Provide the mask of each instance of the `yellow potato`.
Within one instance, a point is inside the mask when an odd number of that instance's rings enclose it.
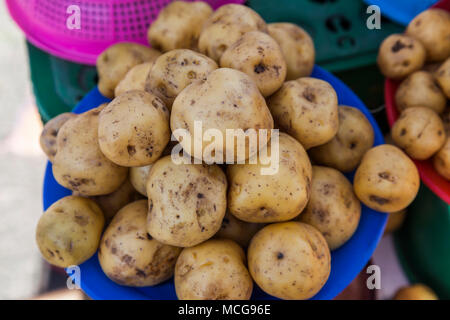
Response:
[[[292,81],[285,82],[281,88],[267,100],[268,105],[276,124],[281,130],[286,132],[295,138],[302,144],[305,149],[324,144],[331,140],[337,132],[339,127],[337,97],[336,93],[330,84],[320,79],[310,78],[305,77]]]
[[[145,196],[147,196],[147,190],[146,192],[147,183],[147,179],[152,165],[146,165],[148,166],[135,167],[131,167],[130,170],[130,181],[134,188],[141,194]]]
[[[420,184],[420,180],[417,168],[408,156],[397,147],[390,145],[380,145],[369,150],[364,156],[361,163],[356,171],[353,184],[355,193],[360,200],[367,206],[375,210],[383,212],[394,212],[402,210],[408,206],[414,199],[417,194]]]
[[[425,48],[427,56],[427,60],[432,61],[440,61],[450,56],[450,14],[443,9],[431,8],[424,11],[415,17],[409,24],[406,30],[406,34],[420,41]]]
[[[244,251],[233,241],[224,239],[213,239],[192,247],[183,249],[177,261],[175,269],[175,287],[177,296],[181,300],[248,300],[251,295],[253,287],[253,282],[246,267],[246,259]]]
[[[218,67],[215,61],[204,55],[187,49],[178,49],[167,52],[157,59],[151,72],[148,76],[145,87],[148,92],[152,92],[162,100],[170,110],[175,99],[181,91],[195,80],[205,78],[207,75]]]
[[[187,131],[192,139],[176,137],[185,151],[190,155],[209,163],[219,162],[228,159],[239,161],[251,157],[258,150],[250,148],[249,139],[245,138],[245,154],[238,154],[238,143],[226,144],[227,128],[233,131],[241,129],[242,133],[249,129],[255,129],[258,134],[260,129],[267,129],[269,137],[273,126],[273,120],[264,98],[260,93],[256,85],[248,75],[239,71],[227,68],[221,68],[210,73],[205,79],[196,81],[186,88],[178,95],[173,104],[170,122],[172,131],[179,129]],[[202,134],[211,129],[220,132],[219,141],[209,140]],[[196,135],[195,122],[200,122],[203,131],[201,136]],[[194,145],[196,140],[201,142],[199,153],[194,153]],[[266,146],[258,143],[257,148],[260,149]]]
[[[268,97],[281,87],[286,77],[287,67],[280,47],[275,40],[265,33],[258,31],[252,31],[246,33],[227,49],[221,57],[220,62],[221,67],[232,68],[243,72],[250,76],[255,82],[263,96]]]
[[[450,99],[450,58],[448,58],[439,68],[436,72],[435,75],[436,80],[446,96],[446,97]]]
[[[123,79],[118,84],[115,89],[115,97],[116,97],[128,91],[138,90],[143,91],[145,90],[145,86],[146,80],[150,72],[150,71],[154,64],[153,60],[152,62],[148,62],[137,65],[130,69]]]
[[[344,175],[335,169],[318,166],[313,166],[311,193],[310,199],[304,211],[299,215],[298,220],[311,225],[316,228],[322,233],[326,240],[330,250],[335,250],[349,240],[356,230],[359,223],[361,212],[361,205],[353,191],[353,187]]]
[[[138,200],[142,198],[134,188],[131,183],[129,179],[126,179],[124,183],[115,191],[112,193],[105,195],[91,197],[92,201],[93,199],[101,209],[104,214],[105,219],[107,224],[108,224],[120,209],[131,202]]]
[[[149,165],[159,158],[170,139],[169,118],[168,110],[164,104],[159,98],[152,94],[144,91],[129,91],[117,97],[103,109],[100,114],[98,128],[98,137],[100,147],[105,156],[113,162],[119,165],[128,167]]]
[[[44,152],[48,158],[50,162],[53,162],[55,156],[57,152],[57,136],[60,129],[67,121],[76,117],[76,114],[67,112],[69,113],[63,113],[57,116],[46,123],[40,137],[40,144],[41,148]]]
[[[421,42],[412,37],[401,34],[393,34],[386,38],[382,43],[379,49],[377,60],[378,65],[382,74],[388,78],[397,79],[403,78],[416,71],[421,69],[424,64],[426,56],[425,50]]]
[[[315,52],[313,40],[305,30],[295,24],[289,23],[272,23],[268,25],[268,31],[271,37],[275,39],[281,47],[287,66],[287,73],[286,80],[294,80],[301,77],[309,77],[311,74],[314,66],[315,58]]]
[[[318,230],[311,226],[300,222],[286,222],[268,225],[258,232],[251,241],[248,251],[248,263],[251,276],[261,289],[271,295],[282,299],[297,300],[308,299],[315,295],[325,284],[329,276],[331,268],[331,256],[326,240]]]
[[[416,284],[404,287],[403,287],[398,290],[395,295],[394,300],[438,300],[438,299],[437,295],[433,292],[433,290],[426,286],[422,284]]]
[[[214,237],[217,238],[229,239],[234,241],[240,245],[241,247],[246,248],[254,234],[262,228],[265,224],[250,223],[240,220],[235,217],[227,211],[223,220],[220,230],[216,233]]]
[[[161,243],[149,236],[146,230],[147,204],[147,200],[140,200],[131,203],[122,208],[113,219],[102,237],[98,256],[101,267],[105,274],[112,280],[121,285],[137,287],[150,286],[156,285],[172,277],[174,271],[176,260],[181,252],[181,248],[166,245]]]
[[[310,149],[309,152],[311,158],[315,163],[331,167],[343,172],[351,172],[358,166],[365,152],[372,147],[374,140],[374,132],[370,123],[361,111],[355,108],[341,105],[338,109],[339,119],[339,126],[337,134],[328,142],[322,145]]]
[[[222,6],[213,13],[205,22],[201,31],[198,44],[199,50],[214,60],[218,62],[225,51],[245,33],[251,31],[261,31],[266,32],[267,28],[266,24],[262,18],[254,11],[250,8],[243,5],[232,4],[228,4]]]
[[[447,137],[443,147],[437,152],[433,159],[433,163],[434,167],[439,174],[447,180],[450,180],[450,136],[448,137]]]
[[[402,112],[400,116],[394,124],[392,128],[392,137],[396,145],[401,148],[411,157],[415,159],[422,160],[428,159],[442,147],[446,139],[445,129],[442,121],[436,112],[431,109],[423,107],[410,107]]]
[[[227,166],[227,173],[230,186],[228,192],[228,207],[231,213],[239,219],[244,221],[258,223],[267,223],[285,221],[295,218],[305,207],[310,195],[312,172],[310,161],[304,149],[298,141],[284,133],[280,133],[278,146],[273,146],[277,149],[273,149],[269,143],[267,153],[279,152],[278,166],[272,174],[266,174],[260,169],[270,167],[258,158],[258,164],[235,164]]]
[[[210,238],[220,229],[226,209],[226,196],[227,182],[226,177],[222,170],[216,165],[209,166],[202,164],[176,164],[172,161],[171,156],[166,156],[157,161],[152,167],[147,182],[147,193],[149,201],[149,210],[147,224],[147,229],[150,235],[162,243],[182,247],[194,246]]]
[[[156,20],[151,25],[148,31],[148,40],[152,47],[163,52],[166,52],[171,50],[184,48],[189,49],[196,49],[201,29],[203,24],[212,13],[212,9],[207,3],[199,1],[197,2],[173,1],[161,10]]]
[[[396,92],[395,99],[397,109],[401,112],[406,108],[415,107],[426,107],[431,109],[440,114],[445,109],[447,101],[445,96],[437,84],[432,74],[425,71],[416,71],[410,75],[401,83]]]
[[[109,98],[113,98],[115,89],[119,82],[123,79],[130,69],[137,65],[147,62],[153,61],[160,55],[159,51],[150,48],[136,43],[121,42],[111,46],[101,53],[97,59],[97,70],[99,78],[98,87],[99,91],[105,96]]]
[[[86,196],[92,196],[110,194],[120,187],[127,177],[128,172],[128,168],[121,167],[111,161],[101,152],[98,141],[98,116],[103,107],[98,107],[82,114],[64,124],[59,131],[57,138],[57,152],[53,164],[53,174],[57,182],[63,186],[73,191],[77,191]]]
[[[51,264],[56,266],[65,268],[74,265],[78,265],[89,259],[97,250],[104,224],[104,218],[101,210],[94,201],[76,196],[68,196],[57,201],[46,210],[39,220],[36,232],[36,240],[40,251],[45,260]]]

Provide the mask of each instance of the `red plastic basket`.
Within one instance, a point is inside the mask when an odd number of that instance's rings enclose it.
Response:
[[[420,176],[425,185],[444,201],[448,204],[450,204],[450,181],[448,181],[438,174],[434,168],[431,160],[427,160],[423,161],[413,160],[418,168]],[[385,84],[385,97],[386,111],[389,125],[392,126],[399,116],[395,102],[395,94],[400,82],[390,79],[386,79]],[[443,0],[432,6],[434,7],[450,11],[450,0]]]

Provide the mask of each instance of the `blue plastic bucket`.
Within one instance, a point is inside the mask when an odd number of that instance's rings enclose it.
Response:
[[[342,290],[346,288],[368,262],[382,235],[386,221],[387,215],[373,210],[363,205],[360,223],[355,233],[350,240],[331,254],[331,274],[326,284],[313,299],[331,299],[338,295]],[[103,272],[98,262],[97,253],[94,256],[80,266],[81,272],[80,279],[82,290],[93,299],[152,299],[165,300],[176,299],[173,279],[153,287],[138,288],[121,286],[110,280]],[[383,136],[377,124],[368,110],[359,98],[342,82],[331,74],[316,65],[311,76],[329,82],[337,92],[339,104],[356,107],[363,112],[373,127],[375,135],[374,145],[384,144]],[[44,179],[43,198],[44,210],[60,198],[70,195],[71,191],[59,185],[53,177],[51,163],[48,163]],[[110,100],[101,95],[97,89],[93,89],[75,108],[74,113],[82,113]],[[251,299],[276,299],[262,292],[256,285]],[[353,172],[346,176],[353,181]]]

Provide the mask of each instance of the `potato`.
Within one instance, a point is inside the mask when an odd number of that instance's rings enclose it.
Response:
[[[129,91],[117,97],[106,107],[102,111],[99,118],[98,133],[99,144],[101,149],[105,156],[113,162],[119,165],[128,167],[149,165],[159,158],[170,139],[169,118],[169,114],[168,110],[164,104],[159,98],[152,94],[144,91]]]
[[[388,234],[398,230],[402,225],[406,217],[406,210],[402,210],[397,212],[393,212],[388,215],[388,218],[384,232],[384,234]]]
[[[183,249],[177,261],[175,269],[175,288],[178,299],[183,300],[248,300],[251,295],[253,287],[253,282],[246,267],[246,259],[244,251],[233,241],[226,239],[212,239],[193,247]]]
[[[214,237],[217,238],[229,239],[234,241],[240,245],[241,247],[246,248],[254,234],[262,228],[265,224],[250,223],[240,220],[235,217],[228,211],[227,211],[223,220],[220,230],[216,233]]]
[[[413,19],[409,24],[406,30],[406,34],[417,39],[422,43],[426,50],[427,60],[432,61],[438,61],[443,60],[450,56],[450,14],[442,9],[432,8],[422,12]]]
[[[267,293],[278,298],[293,300],[308,299],[315,295],[325,284],[329,276],[331,268],[331,256],[326,240],[318,230],[311,226],[300,222],[286,222],[268,225],[258,232],[251,241],[248,251],[248,262],[250,274],[259,287]]]
[[[295,138],[302,144],[305,149],[324,144],[331,140],[337,132],[339,127],[337,97],[336,93],[330,84],[320,79],[310,78],[305,77],[292,81],[285,82],[279,91],[268,99],[268,105],[276,124],[281,130],[286,132]]]
[[[446,96],[446,97],[450,99],[450,58],[448,58],[439,68],[436,72],[435,75],[436,80]]]
[[[115,191],[109,194],[105,195],[91,197],[92,201],[93,199],[101,209],[104,215],[107,225],[111,221],[118,211],[126,205],[134,201],[141,199],[142,197],[134,188],[130,182],[127,178],[124,183]]]
[[[273,174],[264,174],[260,169],[268,166],[258,158],[258,164],[235,164],[227,166],[227,175],[230,186],[228,192],[228,207],[231,213],[239,219],[244,221],[258,223],[267,223],[285,221],[295,218],[305,207],[310,195],[312,172],[310,161],[304,149],[298,141],[284,133],[280,133],[278,146],[275,146],[279,154],[278,168]],[[267,153],[275,152],[269,143]]]
[[[287,68],[281,48],[275,40],[265,33],[258,31],[252,31],[246,33],[227,49],[221,57],[220,62],[221,67],[226,67],[235,69],[243,72],[250,76],[255,82],[263,96],[267,97],[272,94],[281,87],[286,77]]]
[[[417,194],[420,184],[419,174],[417,168],[407,155],[397,147],[390,145],[379,145],[369,150],[364,156],[359,166],[356,171],[353,184],[355,193],[359,200],[372,209],[383,212],[394,212],[402,210],[408,206],[414,199]]]
[[[245,140],[245,156],[237,154],[238,143],[226,144],[226,130],[243,130],[254,129],[259,133],[259,129],[267,129],[269,138],[273,124],[273,120],[264,98],[260,93],[256,85],[248,75],[239,71],[227,68],[221,68],[212,72],[203,80],[195,81],[178,95],[173,104],[170,122],[172,131],[179,129],[185,129],[191,135],[191,139],[181,139],[174,134],[185,151],[191,155],[208,163],[219,162],[214,160],[218,159],[223,161],[228,158],[237,161],[248,158],[254,154],[257,150],[252,149],[247,138]],[[197,137],[195,127],[195,122],[201,122],[203,132],[211,129],[220,131],[223,139],[210,141],[203,136]],[[202,143],[199,154],[194,152],[194,141],[201,141]],[[261,149],[265,146],[258,143],[257,148]]]
[[[118,84],[125,76],[130,69],[137,65],[147,62],[153,61],[160,55],[159,51],[150,48],[136,43],[121,42],[111,46],[101,53],[97,59],[97,70],[99,78],[98,87],[99,91],[106,97],[113,98],[115,89]]]
[[[433,290],[426,286],[422,284],[413,284],[415,285],[406,286],[401,288],[397,291],[395,295],[394,300],[438,300],[438,299],[437,295],[433,292]]]
[[[205,78],[209,73],[218,68],[216,62],[204,55],[187,49],[180,49],[170,51],[164,54],[157,59],[153,68],[146,81],[146,90],[153,93],[161,99],[170,110],[176,97],[181,91],[195,80]]]
[[[407,108],[412,107],[426,107],[431,109],[440,114],[446,108],[446,97],[436,83],[432,74],[425,71],[416,71],[410,75],[403,81],[402,81],[395,94],[395,100],[397,109],[401,112]]]
[[[450,180],[450,136],[448,136],[444,145],[436,154],[433,159],[433,163],[434,167],[439,174],[447,180]]]
[[[442,119],[447,136],[450,137],[450,107],[447,107],[441,115],[441,119]]]
[[[104,218],[101,210],[94,201],[84,198],[76,196],[68,196],[59,200],[50,206],[40,218],[37,226],[36,237],[37,244],[42,255],[49,263],[56,266],[65,268],[74,265],[78,265],[89,259],[97,250],[104,224]]]
[[[73,191],[77,191],[86,196],[92,196],[110,194],[120,187],[127,177],[128,172],[128,168],[121,167],[112,162],[101,152],[98,141],[98,116],[103,107],[98,107],[82,114],[64,124],[59,131],[57,138],[57,153],[54,159],[53,166],[53,174],[57,182],[61,185]]]
[[[401,148],[411,157],[418,160],[424,160],[429,158],[439,150],[443,145],[445,143],[446,137],[444,126],[442,121],[436,112],[426,107],[412,107],[403,111],[392,127],[392,137],[396,145]]]
[[[76,114],[68,112],[69,113],[63,113],[50,120],[46,123],[42,132],[40,136],[40,144],[41,148],[48,158],[50,162],[53,162],[55,156],[57,152],[57,136],[60,129],[67,121],[76,117]]]
[[[315,58],[315,52],[313,40],[305,30],[295,24],[289,23],[272,23],[268,25],[268,31],[271,37],[275,39],[280,46],[287,65],[287,75],[286,80],[294,80],[301,77],[309,77],[311,74],[314,66]]]
[[[181,247],[194,246],[210,238],[220,229],[226,209],[226,198],[227,182],[226,177],[222,170],[216,165],[209,166],[202,164],[176,164],[172,161],[171,156],[166,156],[157,161],[152,167],[147,182],[147,193],[149,201],[149,210],[147,224],[147,230],[151,236],[163,243]]]
[[[181,252],[181,248],[171,246],[163,244],[152,238],[146,231],[146,221],[148,204],[146,200],[140,200],[131,203],[122,208],[113,219],[104,234],[101,240],[98,256],[101,268],[108,277],[113,281],[121,285],[137,287],[152,286],[160,283],[173,276],[176,260]]]
[[[145,86],[146,80],[154,63],[152,60],[151,62],[147,62],[137,65],[130,69],[123,79],[118,84],[115,89],[115,97],[116,97],[128,91],[138,90],[143,91],[145,90]]]
[[[358,226],[361,214],[361,205],[353,191],[352,185],[342,173],[332,168],[317,166],[313,166],[311,193],[310,199],[304,211],[298,216],[298,220],[313,226],[321,232],[326,240],[330,250],[335,250],[349,240],[356,230]]]
[[[187,49],[196,49],[201,29],[203,24],[213,12],[212,8],[205,2],[195,2],[173,1],[161,10],[156,20],[151,25],[148,31],[148,40],[151,46],[158,50],[165,52],[176,49],[186,48]]]
[[[131,167],[130,170],[130,174],[129,178],[131,183],[136,191],[137,191],[142,195],[147,196],[146,186],[147,184],[147,179],[152,165],[146,165],[148,166],[135,167]]]
[[[374,132],[372,126],[362,112],[355,108],[347,106],[341,106],[338,108],[339,122],[339,126],[337,134],[328,142],[322,145],[310,149],[309,154],[315,163],[331,167],[343,172],[351,172],[358,166],[365,152],[372,147],[374,140]]]
[[[424,64],[426,56],[425,50],[421,42],[412,37],[401,34],[392,34],[384,40],[380,46],[377,59],[377,63],[382,74],[388,78],[397,79],[403,78],[416,71],[421,69]]]
[[[224,52],[244,34],[250,31],[267,31],[267,26],[263,19],[254,11],[250,8],[242,5],[232,4],[228,4],[222,6],[213,13],[205,22],[199,38],[198,46],[200,51],[214,60],[218,62]]]

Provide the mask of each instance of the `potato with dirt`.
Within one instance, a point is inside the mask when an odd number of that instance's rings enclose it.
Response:
[[[377,59],[377,63],[382,74],[388,78],[397,79],[401,79],[416,71],[420,70],[425,63],[426,55],[425,49],[421,42],[410,36],[399,34],[393,34],[383,40],[382,44],[380,45]]]
[[[267,147],[267,154],[270,158],[273,152],[278,152],[276,167],[271,167],[275,170],[266,172],[262,170],[271,166],[262,154],[258,156],[257,163],[235,164],[226,166],[229,185],[228,194],[228,208],[233,215],[243,221],[255,223],[270,223],[290,220],[296,217],[305,207],[309,199],[311,186],[312,170],[308,156],[301,144],[290,136],[280,132],[278,142],[273,146],[271,142]]]
[[[57,201],[48,208],[40,218],[36,230],[36,240],[40,251],[45,260],[51,264],[63,268],[81,264],[95,254],[99,245],[101,235],[105,221],[103,214],[101,210],[96,203],[92,200],[76,196],[67,196]]]
[[[129,179],[135,190],[139,192],[142,196],[147,196],[147,190],[146,192],[147,183],[147,179],[152,165],[148,165],[146,166],[136,167],[132,167],[130,168]]]
[[[57,152],[57,136],[60,129],[67,121],[76,117],[76,114],[69,112],[63,113],[50,120],[46,123],[42,132],[40,136],[40,144],[41,148],[48,158],[50,162],[53,162],[55,156]]]
[[[442,9],[435,8],[431,8],[424,11],[415,17],[408,25],[406,30],[406,34],[420,41],[425,48],[428,61],[440,61],[450,57],[450,13]]]
[[[395,101],[397,109],[400,112],[411,107],[426,107],[431,109],[438,113],[442,113],[446,106],[447,100],[444,94],[436,82],[436,81],[431,73],[424,71],[416,71],[403,80],[399,86],[395,94]]]
[[[439,68],[436,72],[435,75],[436,80],[440,87],[443,91],[446,96],[446,97],[450,99],[450,58],[448,58]]]
[[[173,162],[171,156],[166,156],[154,163],[147,180],[147,191],[149,206],[147,225],[147,229],[150,235],[162,243],[182,247],[188,247],[196,245],[212,237],[220,229],[226,210],[226,198],[227,182],[226,177],[221,168],[215,165],[197,164],[178,164]]]
[[[158,51],[143,45],[127,42],[120,42],[109,47],[98,56],[96,64],[99,79],[98,84],[98,89],[105,97],[112,98],[114,97],[115,88],[119,83],[134,66],[147,62],[153,62],[161,53]]]
[[[104,108],[99,116],[98,133],[99,146],[105,156],[113,162],[121,166],[128,167],[149,165],[157,160],[161,155],[170,139],[169,116],[169,112],[163,101],[153,94],[143,91],[129,91],[117,97]]]
[[[113,219],[107,228],[101,240],[98,257],[103,272],[113,281],[121,285],[137,287],[152,286],[163,282],[173,276],[176,261],[182,249],[161,243],[154,239],[147,233],[146,226],[146,221],[148,206],[147,200],[140,200],[131,203],[122,208]]]
[[[259,31],[252,31],[246,33],[227,49],[220,58],[220,67],[232,68],[243,72],[250,76],[255,82],[263,96],[266,97],[271,95],[281,87],[286,77],[287,68],[281,48],[275,40],[267,34]]]
[[[111,221],[118,211],[128,204],[135,201],[143,198],[135,189],[132,185],[129,179],[126,179],[124,183],[115,191],[109,194],[105,195],[91,197],[92,201],[93,199],[101,209],[104,214],[106,223],[107,225]]]
[[[287,73],[286,80],[294,80],[303,77],[308,77],[311,75],[315,61],[315,50],[313,41],[309,34],[302,28],[292,23],[272,23],[268,25],[268,31],[271,37],[275,39],[280,46],[287,65]]]
[[[373,146],[374,140],[374,132],[370,123],[363,113],[356,108],[347,106],[339,106],[338,110],[339,118],[339,126],[338,131],[334,137],[328,142],[322,145],[310,149],[309,154],[312,160],[318,164],[331,167],[343,172],[351,172],[358,166],[365,152]]]
[[[170,121],[172,132],[183,148],[189,155],[208,163],[215,163],[224,162],[228,159],[232,161],[246,160],[260,149],[265,147],[266,142],[270,140],[271,129],[273,129],[273,120],[264,98],[251,78],[243,72],[227,68],[221,68],[212,72],[204,79],[195,81],[178,95],[173,104]],[[242,140],[243,148],[241,152],[239,141],[231,140],[227,141],[227,136],[230,132]],[[251,131],[257,135],[256,145],[251,143],[251,134],[245,134]],[[262,129],[266,129],[268,134],[263,133],[267,139],[260,143],[259,139]],[[215,136],[207,137],[206,132],[215,133]],[[197,135],[197,130],[199,123],[202,131]],[[199,146],[197,150],[193,147],[198,142]]]
[[[327,241],[330,250],[334,250],[340,247],[348,241],[357,229],[361,214],[361,205],[353,190],[353,186],[344,175],[335,169],[319,166],[313,166],[311,193],[310,199],[304,211],[298,217],[298,221],[311,225],[321,232]]]
[[[234,216],[228,211],[227,211],[222,222],[220,230],[215,234],[214,238],[227,239],[233,240],[241,246],[241,247],[246,248],[254,234],[262,228],[264,224],[253,223],[249,223],[238,219]]]
[[[198,45],[198,39],[204,23],[212,13],[213,11],[209,4],[200,1],[196,2],[173,1],[161,10],[157,18],[150,26],[148,32],[148,40],[151,46],[156,49],[165,52],[176,49],[196,49]]]
[[[355,193],[359,200],[369,207],[375,210],[388,213],[395,212],[405,209],[414,199],[418,192],[420,184],[420,180],[418,171],[415,165],[409,157],[401,150],[396,146],[384,144],[375,147],[366,152],[355,174],[353,184]]]
[[[182,90],[196,80],[204,79],[211,72],[218,68],[215,61],[204,55],[188,49],[176,49],[168,52],[160,56],[155,62],[154,66],[148,76],[145,87],[147,91],[152,93],[159,97],[166,105],[170,110],[175,99]]]
[[[332,139],[336,134],[339,128],[338,107],[337,95],[332,86],[328,82],[318,79],[305,77],[295,80],[285,82],[281,88],[275,94],[268,98],[267,102],[277,127],[298,140],[306,150],[326,143]]]
[[[443,145],[445,143],[446,137],[445,129],[442,121],[438,114],[431,109],[424,107],[412,107],[403,111],[392,127],[392,137],[396,145],[401,148],[411,157],[418,160],[425,160],[433,156]]]
[[[434,167],[439,174],[445,179],[450,181],[450,136],[446,138],[446,141],[441,149],[437,152],[433,158],[433,163]]]
[[[226,239],[212,239],[195,246],[183,249],[177,261],[175,269],[175,288],[178,299],[183,300],[249,300],[252,293],[253,285],[252,279],[246,267],[246,257],[244,251],[233,241]]]
[[[324,286],[329,276],[331,268],[331,255],[326,241],[322,234],[314,227],[302,222],[287,222],[271,224],[259,231],[253,238],[248,249],[248,263],[251,276],[261,289],[267,293],[278,298],[289,300],[302,300],[311,298]]]
[[[247,6],[235,4],[228,4],[222,6],[213,13],[205,22],[199,37],[198,46],[200,52],[208,56],[217,62],[219,62],[222,55],[227,49],[247,32],[254,31],[258,31],[267,32],[267,26],[264,20],[253,10]]]
[[[65,123],[58,132],[57,139],[57,151],[53,164],[53,174],[57,182],[64,187],[77,192],[85,196],[93,196],[110,194],[119,188],[128,176],[128,168],[122,167],[110,161],[100,150],[98,139],[98,135],[99,115],[104,106],[101,106],[90,110]]]
[[[115,97],[116,97],[128,91],[138,90],[141,91],[145,91],[145,87],[146,81],[152,67],[153,67],[154,63],[152,60],[151,62],[147,62],[137,65],[130,69],[123,79],[118,84],[115,89]]]

